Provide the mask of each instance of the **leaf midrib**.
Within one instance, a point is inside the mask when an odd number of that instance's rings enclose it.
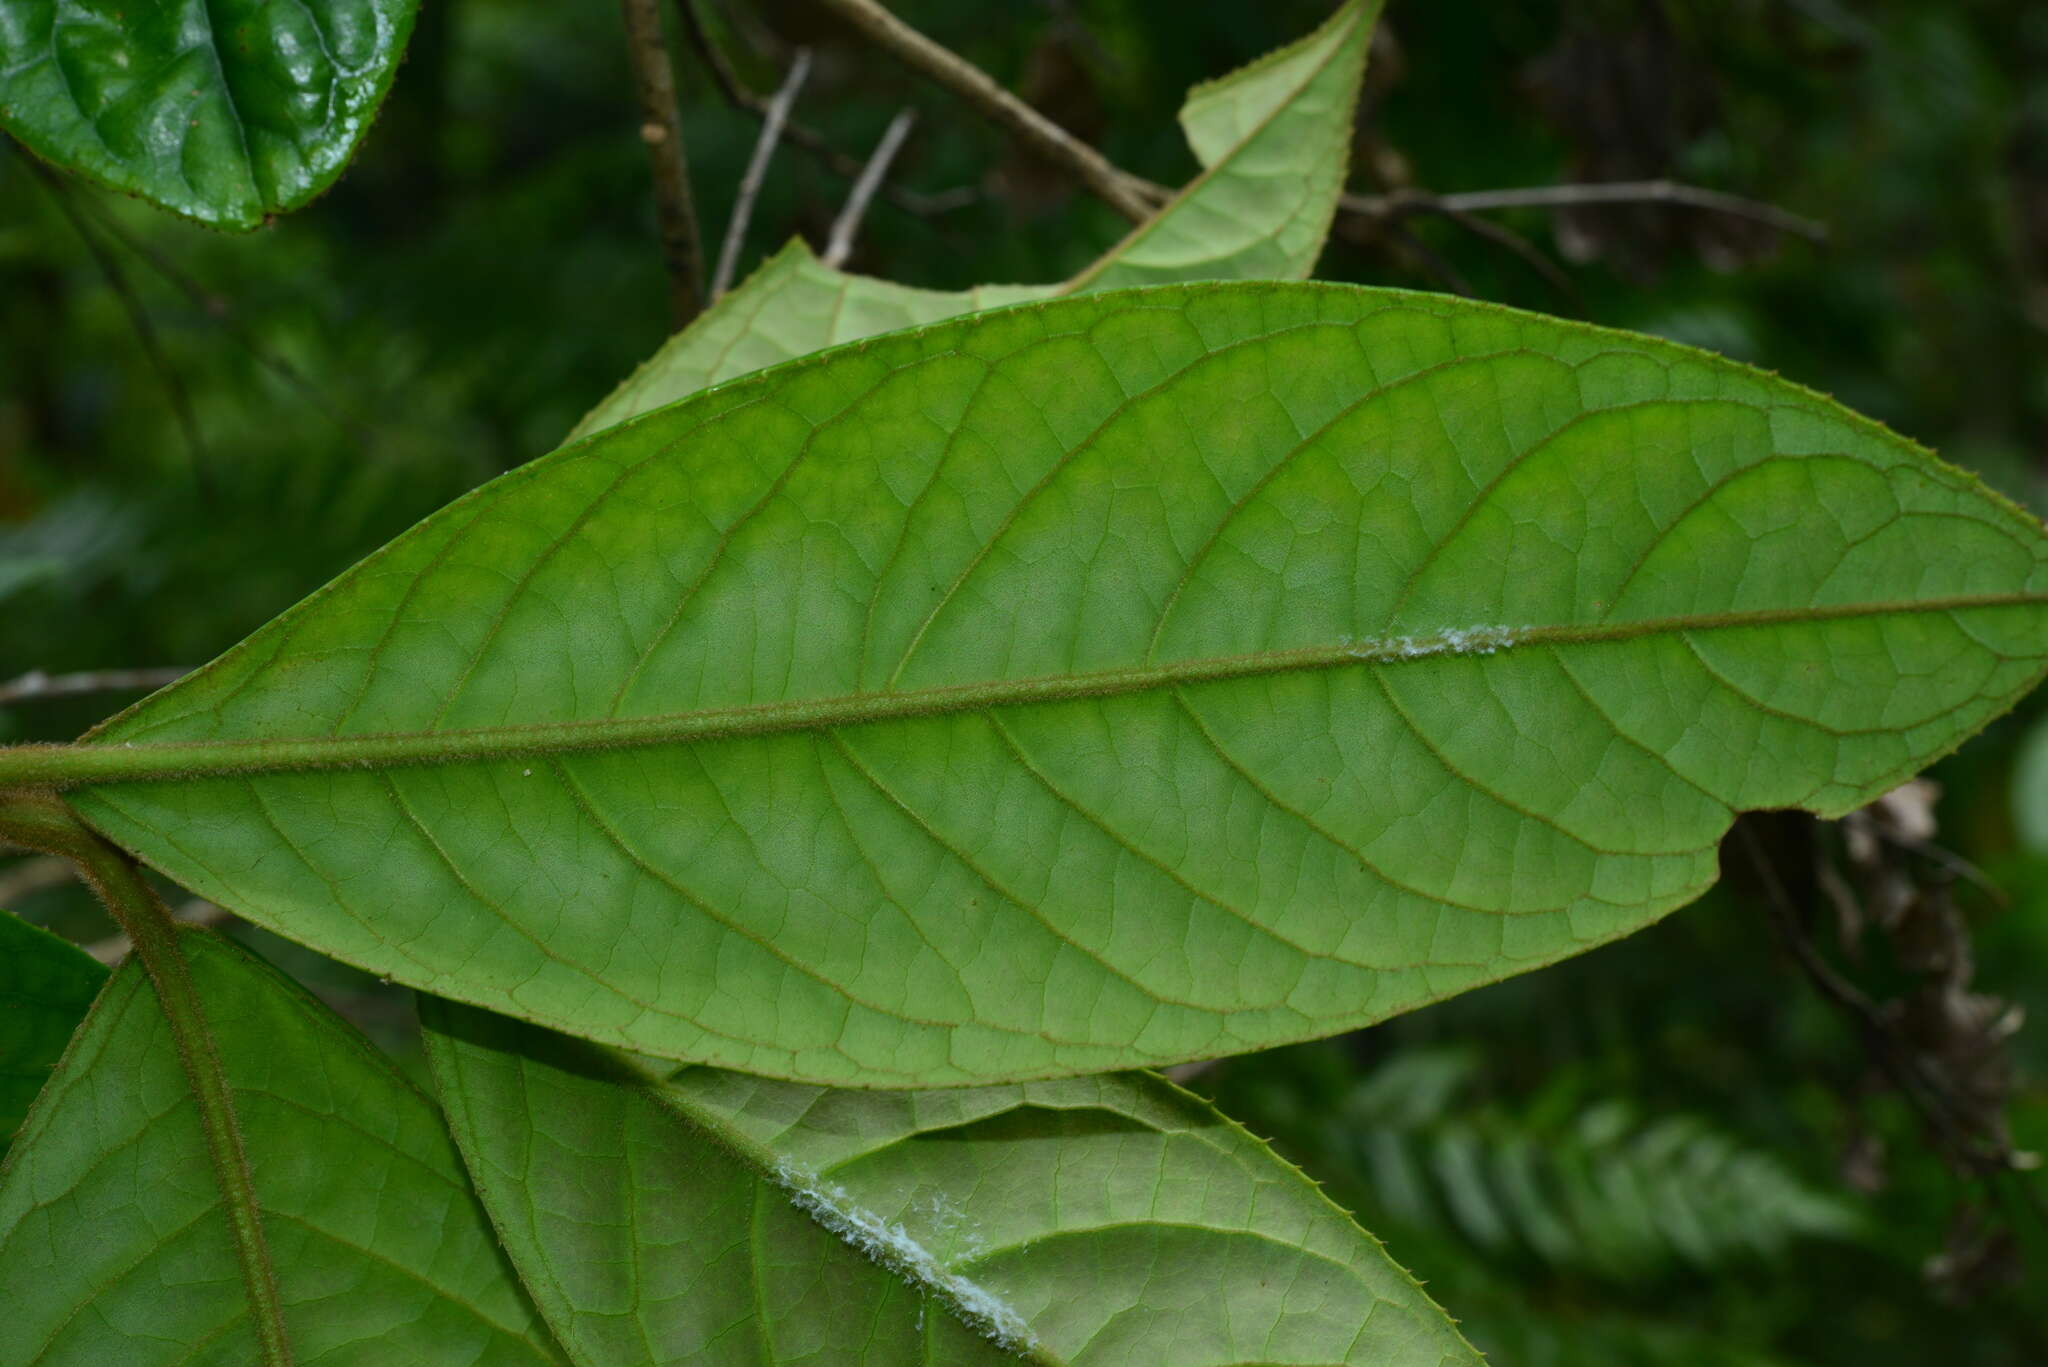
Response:
[[[74,788],[96,783],[170,780],[302,770],[428,765],[609,749],[740,739],[1029,705],[1128,695],[1251,677],[1365,665],[1394,665],[1450,655],[1506,653],[1528,647],[1614,643],[1651,636],[2005,607],[2048,607],[2048,590],[1699,614],[1622,621],[1510,627],[1484,624],[1429,636],[1378,637],[1281,650],[1185,659],[1159,665],[728,706],[637,717],[343,736],[140,743],[109,740],[73,744],[0,747],[0,787]]]

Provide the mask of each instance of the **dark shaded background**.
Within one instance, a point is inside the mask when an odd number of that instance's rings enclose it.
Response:
[[[621,38],[606,7],[427,0],[409,59],[358,161],[326,199],[253,237],[218,236],[80,186],[66,194],[125,282],[132,308],[55,197],[0,145],[0,679],[25,671],[200,663],[455,494],[544,451],[664,336],[667,301]],[[1346,1039],[1218,1066],[1194,1080],[1328,1184],[1504,1363],[2040,1364],[2048,1361],[2048,1183],[1969,1181],[1931,1152],[1911,1111],[1877,1080],[1859,1036],[1790,963],[1752,891],[1736,887],[1621,945]],[[1393,0],[1374,59],[1355,157],[1355,188],[1451,191],[1667,176],[1767,200],[1830,225],[1821,249],[1736,219],[1656,206],[1492,215],[1555,262],[1563,282],[1453,220],[1341,221],[1319,273],[1333,279],[1444,289],[1672,336],[1784,373],[1892,424],[2041,513],[2048,493],[2048,7],[2019,0]],[[923,115],[893,179],[923,193],[972,190],[968,205],[927,218],[879,204],[851,266],[930,287],[1063,277],[1122,235],[1122,220],[796,0],[733,0],[719,29],[752,85],[772,89],[794,43],[817,52],[798,115],[858,157],[905,104]],[[1184,89],[1307,32],[1327,13],[1323,0],[897,0],[898,13],[991,71],[1131,170],[1175,184],[1194,170],[1172,117]],[[1975,938],[1980,988],[2037,1008],[2011,1047],[2019,1069],[2009,1119],[2020,1148],[2048,1148],[2048,859],[2018,851],[2008,801],[2013,744],[2048,695],[1941,765],[1940,846],[1985,871],[1993,891],[1925,859],[1902,875],[1921,895],[1955,899]],[[678,42],[693,176],[713,253],[755,134]],[[846,186],[785,146],[755,213],[746,268],[795,232],[820,245]],[[305,951],[245,932],[393,1048],[406,1049],[406,1000]],[[65,738],[97,720],[121,696],[0,706],[0,739]],[[88,940],[108,931],[73,888],[24,893],[18,908]],[[1879,999],[1911,987],[1912,967],[1882,945],[1836,958]],[[134,310],[155,331],[167,368],[151,364]]]

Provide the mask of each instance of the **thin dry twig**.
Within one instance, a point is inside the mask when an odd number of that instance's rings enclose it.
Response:
[[[1075,173],[1134,221],[1141,221],[1174,195],[1170,188],[1126,172],[1042,118],[980,71],[894,19],[870,0],[823,0],[879,42]],[[1517,208],[1557,209],[1599,205],[1664,204],[1745,218],[1819,244],[1829,240],[1828,226],[1759,200],[1669,180],[1581,183],[1431,195],[1409,189],[1386,195],[1345,194],[1338,205],[1345,214],[1383,221],[1425,211],[1453,217]],[[745,88],[710,35],[692,0],[677,0],[694,43],[729,102],[760,117],[766,102]],[[837,173],[853,179],[862,168],[806,127],[793,123],[786,132],[789,140],[805,147]],[[1475,226],[1480,220],[1459,218],[1470,229],[1517,253],[1559,288],[1562,273],[1541,253]],[[888,198],[913,212],[932,212],[933,205],[905,201],[903,192],[888,191]],[[1052,142],[1040,141],[1049,128]]]
[[[873,0],[821,0],[828,7],[880,47],[958,96],[995,124],[1014,135],[1045,159],[1066,168],[1106,203],[1133,222],[1142,222],[1152,213],[1153,203],[1133,185],[1133,178],[1117,168],[1094,148],[1080,141],[994,81],[988,74],[899,20]]]
[[[53,675],[41,670],[32,670],[0,685],[0,706],[31,700],[125,690],[155,690],[176,681],[189,671],[180,667],[120,669],[77,672]]]
[[[1935,1134],[1952,1159],[1965,1170],[1986,1178],[2013,1170],[2013,1153],[1987,1150],[1953,1112],[1948,1087],[1931,1075],[1911,1049],[1900,1042],[1880,1006],[1835,970],[1804,933],[1797,908],[1762,843],[1748,823],[1738,821],[1736,831],[1765,895],[1764,902],[1780,939],[1821,994],[1856,1024],[1867,1054]]]
[[[810,70],[811,56],[807,49],[799,49],[783,82],[770,103],[748,165],[742,177],[710,288],[710,297],[714,302],[730,289],[755,202],[765,180],[767,166],[779,141],[791,106]]]
[[[635,86],[642,118],[640,133],[648,148],[663,255],[670,282],[672,326],[678,330],[695,317],[702,307],[703,256],[700,231],[692,196],[676,98],[674,74],[663,34],[657,0],[620,0]]]
[[[915,111],[905,108],[893,118],[852,190],[844,207],[833,223],[822,260],[825,265],[836,267],[842,264],[851,253],[854,242],[868,207],[885,178],[890,166],[916,121]]]
[[[1423,206],[1421,211],[1446,218],[1473,234],[1504,249],[1525,263],[1577,309],[1581,308],[1582,298],[1571,278],[1549,255],[1523,235],[1468,211],[1454,208],[1439,202]]]
[[[726,101],[733,107],[765,122],[770,101],[741,81],[726,54],[713,37],[694,0],[677,0],[676,8],[690,40]],[[785,121],[782,138],[814,158],[830,172],[851,183],[857,181],[865,166],[860,160],[838,150],[823,135],[793,117]],[[935,194],[926,194],[887,184],[880,193],[883,200],[918,218],[932,218],[961,208],[978,200],[980,192],[966,185]]]
[[[1519,208],[1561,209],[1596,205],[1665,204],[1744,218],[1817,243],[1825,243],[1830,235],[1826,225],[1758,200],[1667,180],[1570,184],[1437,195],[1411,191],[1375,196],[1348,194],[1341,198],[1339,207],[1348,212],[1374,218],[1392,218],[1415,212],[1445,211],[1468,214]]]
[[[765,112],[765,102],[741,80],[722,48],[714,41],[695,0],[677,0],[676,10],[684,25],[687,34],[726,100],[737,107],[761,112]]]
[[[164,386],[188,450],[194,480],[203,491],[210,491],[206,443],[183,379],[171,363],[149,313],[116,259],[85,218],[62,179],[32,154],[24,154],[21,159],[55,203],[80,238],[124,310],[148,362]]]
[[[1954,876],[1972,885],[1996,907],[2002,910],[2011,908],[2012,897],[1971,861],[1931,840],[1909,838],[1880,826],[1874,829],[1874,836],[1885,843],[1928,860]]]

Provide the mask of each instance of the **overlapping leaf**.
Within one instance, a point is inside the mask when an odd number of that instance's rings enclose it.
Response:
[[[1153,217],[1073,280],[1048,286],[991,285],[958,292],[922,290],[828,268],[798,239],[661,349],[579,424],[570,437],[580,437],[739,375],[868,336],[935,322],[1004,304],[1084,291],[1209,279],[1304,278],[1315,266],[1345,178],[1355,104],[1380,0],[1348,0],[1320,30],[1240,70],[1192,90],[1179,118],[1205,171]]]
[[[435,1108],[352,1031],[246,953],[200,931],[180,935],[229,1086],[281,1307],[279,1335],[297,1363],[438,1367],[557,1363],[559,1357],[498,1250]],[[0,1361],[14,1367],[203,1364],[237,1367],[278,1360],[264,1353],[230,1235],[230,1219],[169,1027],[144,970],[132,958],[107,985],[0,1172]]]
[[[1126,1074],[1016,1087],[909,1093],[829,1091],[696,1068],[659,1081],[605,1050],[470,1008],[427,1002],[422,1008],[441,1098],[474,1179],[524,1279],[578,1367],[618,1364],[997,1363],[1020,1357],[1050,1363],[1220,1367],[1224,1364],[1477,1364],[1477,1358],[1411,1279],[1301,1175],[1205,1105],[1154,1077]]]
[[[37,1092],[43,1085],[107,975],[105,968],[74,946],[6,912],[0,910],[0,1154],[4,1154]]]
[[[366,130],[393,77],[417,12],[417,0],[300,0],[286,5],[257,0],[157,0],[118,6],[99,0],[0,0],[0,125],[44,158],[194,219],[218,226],[250,228],[308,201],[336,178]]]
[[[992,286],[957,292],[924,290],[836,270],[821,263],[800,239],[796,239],[683,331],[676,334],[576,426],[569,439],[576,440],[725,380],[859,338],[939,321],[988,308],[1049,296],[1058,287]]]
[[[1913,446],[1792,385],[1689,349],[1431,295],[1304,284],[1178,287],[1056,300],[875,340],[714,390],[526,466],[441,512],[206,668],[68,750],[6,755],[0,778],[65,783],[90,821],[200,893],[286,935],[418,987],[633,1049],[809,1081],[903,1086],[1017,1080],[1246,1050],[1366,1023],[1619,937],[1695,896],[1715,878],[1715,845],[1738,807],[1850,809],[1952,747],[2038,681],[2048,656],[2048,541],[2038,523]]]

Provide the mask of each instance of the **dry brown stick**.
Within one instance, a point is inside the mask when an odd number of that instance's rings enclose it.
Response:
[[[811,57],[807,49],[799,49],[781,86],[771,101],[750,159],[740,184],[710,288],[710,299],[715,301],[731,287],[755,202],[765,181],[766,169],[781,135],[790,108],[810,69]]]
[[[2013,1153],[2000,1145],[1986,1150],[1979,1135],[1953,1113],[1950,1090],[1931,1075],[1901,1039],[1876,1003],[1834,969],[1806,936],[1795,904],[1762,843],[1748,822],[1737,822],[1736,831],[1764,893],[1765,906],[1780,939],[1821,995],[1851,1020],[1863,1040],[1865,1052],[1935,1135],[1956,1165],[1977,1176],[1988,1178],[2013,1169]]]
[[[1581,295],[1567,273],[1541,249],[1521,234],[1470,212],[1449,207],[1439,202],[1422,206],[1422,211],[1443,217],[1481,238],[1503,248],[1520,259],[1577,308],[1582,304]]]
[[[1609,204],[1666,204],[1745,218],[1818,243],[1828,240],[1828,226],[1762,201],[1668,180],[1569,184],[1433,195],[1408,190],[1387,195],[1345,194],[1339,209],[1355,216],[1382,220],[1416,212],[1438,212],[1453,217],[1514,208],[1562,208]],[[870,0],[824,0],[908,63],[918,67],[1080,174],[1080,168],[1008,121],[1009,117],[1038,120],[1069,146],[1078,148],[1129,195],[1129,203],[1116,205],[1136,222],[1173,197],[1172,189],[1124,171],[1045,120],[974,67],[894,19]],[[760,116],[764,101],[743,86],[704,25],[691,0],[677,0],[695,44],[729,102]],[[858,165],[828,146],[810,130],[792,123],[788,138],[820,156],[835,173],[857,175]],[[1511,247],[1558,285],[1547,258],[1540,264],[1520,249]]]
[[[1149,218],[1154,204],[1132,184],[1132,178],[1109,162],[1100,152],[1069,134],[970,63],[899,20],[873,0],[821,0],[868,39],[961,98],[994,123],[1014,135],[1042,157],[1069,170],[1098,197],[1134,223]]]
[[[761,121],[766,119],[769,101],[743,83],[722,48],[716,43],[693,0],[677,0],[676,7],[691,42],[727,103]],[[823,135],[793,117],[784,122],[783,139],[814,158],[829,171],[851,183],[857,181],[865,166],[860,160],[838,150]],[[964,207],[979,198],[979,192],[966,185],[936,194],[925,194],[892,185],[883,186],[881,198],[915,217],[929,218]]]
[[[1828,226],[1762,201],[1667,180],[1582,183],[1437,195],[1413,191],[1374,196],[1347,194],[1340,199],[1340,207],[1348,212],[1374,218],[1398,217],[1406,213],[1439,210],[1463,213],[1476,213],[1519,208],[1557,209],[1598,205],[1665,204],[1748,219],[1820,244],[1828,241]]]
[[[672,326],[678,330],[696,316],[702,306],[703,258],[700,231],[692,197],[671,65],[656,0],[621,0],[630,60],[642,118],[640,135],[648,147],[663,256],[670,281]]]
[[[765,108],[765,102],[742,82],[722,48],[714,40],[698,6],[698,0],[677,0],[676,10],[684,25],[687,34],[726,100],[735,106],[759,112]]]
[[[1973,886],[2000,910],[2010,909],[2013,900],[2011,895],[1993,881],[1982,869],[1960,855],[1932,841],[1907,837],[1877,826],[1874,832],[1876,838],[1884,843],[1925,859]]]
[[[41,670],[32,670],[0,685],[0,706],[30,700],[124,690],[154,690],[174,682],[188,672],[185,668],[114,669],[53,675]]]
[[[893,118],[832,226],[822,261],[824,265],[838,267],[848,258],[868,207],[885,178],[889,168],[916,120],[915,111],[905,108]]]

